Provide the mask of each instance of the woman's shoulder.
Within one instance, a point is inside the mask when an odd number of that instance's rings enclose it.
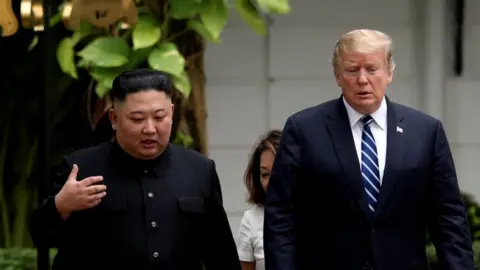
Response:
[[[261,222],[263,223],[264,210],[263,206],[256,205],[252,207],[244,212],[244,219],[245,219],[251,222]]]

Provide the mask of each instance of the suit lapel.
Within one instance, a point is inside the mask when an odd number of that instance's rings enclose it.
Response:
[[[386,161],[384,174],[378,200],[377,208],[375,212],[375,217],[377,217],[384,209],[394,189],[396,182],[398,181],[395,174],[395,171],[401,164],[403,156],[403,151],[405,147],[405,132],[408,132],[403,122],[403,116],[395,108],[395,104],[393,104],[387,99],[387,139],[387,144]]]
[[[359,205],[362,210],[368,215],[368,204],[360,171],[360,166],[350,125],[346,109],[341,97],[336,104],[336,108],[329,117],[330,120],[327,125],[328,130],[339,161],[346,177],[346,181],[350,188],[354,197],[354,199]]]

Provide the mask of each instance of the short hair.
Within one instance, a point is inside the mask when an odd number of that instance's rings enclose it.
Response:
[[[151,69],[135,69],[124,72],[119,75],[114,79],[110,93],[110,97],[114,100],[124,101],[128,94],[143,91],[150,90],[154,90],[164,92],[168,97],[172,97],[172,83],[170,79],[168,74],[163,72]]]
[[[248,191],[248,195],[247,202],[253,204],[259,205],[263,205],[265,200],[266,194],[261,184],[260,173],[260,158],[262,153],[269,150],[273,151],[275,155],[277,150],[280,143],[281,131],[275,129],[269,131],[260,138],[259,142],[255,145],[246,169],[244,177],[244,182]]]
[[[343,52],[350,52],[371,53],[380,49],[384,49],[386,54],[386,63],[390,71],[394,71],[395,65],[392,54],[393,46],[393,39],[388,35],[378,30],[364,29],[357,29],[343,34],[337,42],[334,49],[332,60],[332,65],[334,69],[338,67],[342,59],[341,58]]]

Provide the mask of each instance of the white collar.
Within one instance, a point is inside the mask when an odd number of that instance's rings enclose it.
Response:
[[[370,114],[371,116],[377,124],[382,130],[386,130],[387,122],[387,105],[386,100],[384,95],[380,106],[374,113]],[[364,117],[364,115],[358,112],[351,107],[346,101],[344,97],[342,97],[344,104],[346,108],[351,128],[352,127],[359,121]]]

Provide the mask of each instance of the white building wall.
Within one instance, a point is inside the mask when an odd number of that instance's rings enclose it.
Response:
[[[464,74],[460,77],[448,76],[445,99],[446,125],[447,130],[455,160],[459,180],[462,190],[475,196],[477,201],[480,201],[480,15],[480,1],[476,0],[466,0],[466,16],[464,26]]]
[[[236,233],[244,210],[251,207],[245,203],[246,191],[243,184],[243,175],[252,146],[261,134],[272,128],[282,128],[287,116],[306,107],[339,97],[340,90],[335,83],[330,63],[334,44],[342,33],[357,28],[375,28],[390,34],[394,40],[394,58],[397,65],[393,82],[387,93],[394,101],[422,110],[427,108],[429,96],[423,90],[427,82],[425,68],[429,57],[423,44],[426,44],[424,6],[420,1],[376,0],[339,0],[326,4],[316,0],[291,0],[292,14],[274,17],[267,36],[258,36],[234,14],[222,36],[223,43],[219,45],[210,44],[206,54],[208,127],[209,154],[216,162],[222,186],[225,206],[231,221],[232,230]],[[480,99],[480,51],[474,48],[480,48],[480,17],[473,14],[480,14],[480,1],[467,0],[469,16],[466,33],[468,75],[459,80],[440,76],[447,89],[438,92],[444,96],[445,102],[443,117],[454,155],[462,189],[472,193],[480,199],[480,184],[476,179],[476,171],[480,172],[477,162],[480,158],[480,121],[476,121],[479,108],[476,101]]]

